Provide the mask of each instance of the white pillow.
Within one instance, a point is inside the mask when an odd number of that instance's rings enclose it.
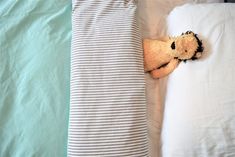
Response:
[[[162,157],[230,157],[235,156],[235,67],[235,28],[235,4],[201,4],[199,5],[186,5],[174,9],[168,17],[168,30],[170,35],[179,35],[187,30],[191,30],[199,34],[199,37],[203,39],[205,50],[203,58],[197,61],[190,61],[185,64],[181,63],[177,69],[169,77],[166,97],[162,138]]]

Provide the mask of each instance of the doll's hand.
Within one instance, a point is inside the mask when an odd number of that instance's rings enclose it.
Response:
[[[150,71],[152,77],[155,78],[161,78],[166,76],[172,72],[178,65],[180,62],[178,59],[172,59],[167,65],[159,69],[152,70],[151,73]]]

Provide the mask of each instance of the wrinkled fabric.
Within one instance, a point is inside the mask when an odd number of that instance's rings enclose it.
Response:
[[[58,1],[54,0],[45,1],[41,0],[34,1],[26,0],[5,0],[0,2],[0,157],[30,157],[34,156],[43,157],[61,157],[66,155],[67,128],[68,124],[69,95],[70,58],[71,22],[71,2],[63,0]]]
[[[141,28],[142,36],[145,38],[151,38],[155,39],[163,36],[170,35],[167,32],[167,17],[172,10],[176,7],[188,3],[219,3],[224,1],[222,0],[140,0],[138,4],[138,20],[140,24]],[[167,79],[168,77],[160,79],[154,79],[146,72],[146,89],[147,109],[148,109],[147,113],[148,117],[148,135],[150,151],[150,156],[157,157],[161,157],[161,139],[160,134],[161,136],[162,123],[164,108],[166,88],[167,86]]]
[[[131,0],[107,0],[103,1],[91,0],[73,0],[72,28],[71,67],[70,115],[68,143],[68,157],[112,157],[148,157],[148,148],[146,118],[146,105],[143,54],[140,34],[136,16],[137,1]]]
[[[169,34],[175,36],[186,30],[191,30],[196,33],[202,41],[204,46],[204,52],[201,59],[194,61],[189,61],[185,64],[181,63],[170,76],[168,80],[164,113],[162,135],[162,157],[169,157],[235,157],[235,86],[234,82],[235,74],[235,69],[234,65],[235,59],[235,40],[234,36],[235,32],[235,4],[211,4],[189,5],[189,4],[174,9],[169,16],[167,21]]]

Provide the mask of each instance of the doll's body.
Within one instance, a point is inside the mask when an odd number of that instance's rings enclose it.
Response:
[[[144,54],[145,60],[144,64],[145,68],[145,71],[151,71],[160,67],[170,62],[172,58],[170,55],[164,52],[163,52],[166,48],[165,49],[166,45],[164,41],[158,40],[144,39]]]

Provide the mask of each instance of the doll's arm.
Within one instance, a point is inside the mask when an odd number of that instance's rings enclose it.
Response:
[[[180,61],[177,59],[172,59],[166,66],[159,69],[154,69],[156,70],[151,71],[151,76],[154,78],[160,78],[166,76],[172,72],[178,65]]]

